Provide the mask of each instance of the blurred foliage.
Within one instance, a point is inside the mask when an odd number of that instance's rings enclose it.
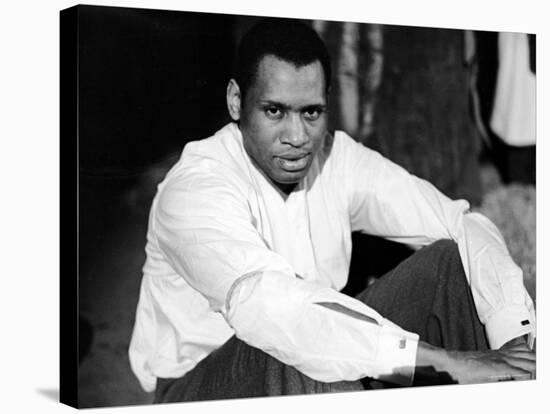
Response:
[[[531,185],[510,184],[497,186],[488,192],[484,197],[481,206],[475,210],[485,215],[492,220],[501,232],[507,244],[511,256],[524,272],[524,284],[534,301],[536,297],[536,198],[535,187]]]

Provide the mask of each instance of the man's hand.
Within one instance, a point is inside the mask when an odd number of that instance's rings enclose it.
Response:
[[[529,349],[526,342],[516,338],[497,350],[461,352],[455,351],[448,351],[420,342],[417,353],[416,373],[421,376],[426,372],[435,370],[438,374],[445,373],[458,383],[467,384],[513,380],[519,380],[534,379],[536,371],[536,353]]]

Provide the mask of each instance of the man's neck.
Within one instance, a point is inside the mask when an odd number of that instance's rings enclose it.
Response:
[[[288,197],[295,189],[298,185],[298,183],[289,184],[285,184],[275,183],[272,182],[285,201]]]

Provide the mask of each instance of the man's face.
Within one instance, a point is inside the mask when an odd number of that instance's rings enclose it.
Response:
[[[278,188],[287,193],[306,175],[326,133],[327,123],[325,82],[323,70],[319,61],[298,68],[269,54],[260,61],[255,79],[249,87],[244,102],[241,103],[240,124],[245,150],[257,165]]]

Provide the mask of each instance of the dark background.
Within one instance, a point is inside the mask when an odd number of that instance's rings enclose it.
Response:
[[[152,395],[143,392],[130,370],[127,352],[137,303],[143,262],[148,209],[157,185],[168,169],[177,159],[186,142],[210,136],[229,121],[225,105],[225,89],[230,76],[235,46],[243,32],[260,18],[239,16],[106,7],[79,6],[77,10],[78,136],[78,275],[79,344],[78,399],[80,408],[151,403]],[[485,192],[482,159],[491,161],[492,153],[482,145],[471,118],[468,94],[468,70],[463,61],[463,31],[385,25],[385,63],[382,83],[376,97],[375,134],[356,138],[437,185],[441,190],[454,197],[464,197],[479,205]],[[410,252],[401,246],[354,235],[354,254],[348,291],[364,287],[367,276],[380,274]],[[339,22],[331,22],[326,41],[333,56],[338,52]],[[331,116],[331,128],[341,128],[336,109]],[[365,248],[378,249],[365,260]],[[331,93],[331,103],[338,92],[337,86]]]
[[[85,7],[79,15],[80,55],[79,67],[80,79],[80,170],[91,175],[132,174],[143,172],[146,166],[162,160],[166,155],[179,150],[186,141],[210,135],[223,122],[225,111],[225,86],[230,73],[233,46],[232,29],[234,22],[231,16],[99,7]]]

